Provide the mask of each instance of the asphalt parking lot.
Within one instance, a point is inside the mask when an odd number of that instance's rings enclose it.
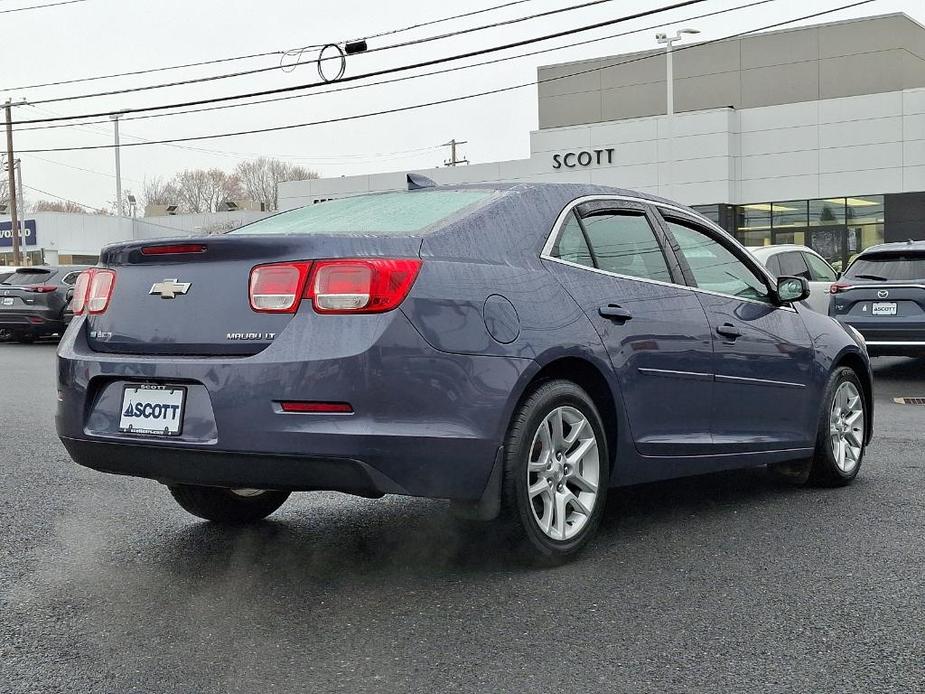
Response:
[[[756,469],[612,492],[600,536],[576,563],[542,572],[512,563],[487,536],[450,519],[442,502],[390,497],[376,501],[325,493],[296,495],[268,521],[246,530],[219,530],[186,515],[157,483],[99,474],[73,465],[54,434],[54,343],[0,346],[0,692],[512,691],[703,692],[925,692],[925,407],[895,405],[894,396],[925,395],[925,360],[876,359],[876,435],[856,484],[846,489],[802,490],[775,485]]]

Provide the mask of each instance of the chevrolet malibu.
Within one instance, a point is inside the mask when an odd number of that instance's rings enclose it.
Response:
[[[871,372],[862,337],[801,304],[809,292],[805,278],[774,278],[727,233],[686,207],[630,191],[585,185],[509,184],[442,187],[409,175],[409,190],[337,199],[279,214],[221,236],[175,241],[128,242],[104,248],[99,267],[82,274],[75,288],[74,319],[59,347],[57,430],[74,461],[99,471],[157,479],[185,510],[213,522],[253,522],[275,512],[294,491],[333,490],[369,497],[397,494],[450,499],[453,512],[470,519],[498,519],[516,545],[541,564],[565,561],[586,545],[600,523],[608,488],[762,464],[797,483],[848,484],[858,473],[872,426]]]

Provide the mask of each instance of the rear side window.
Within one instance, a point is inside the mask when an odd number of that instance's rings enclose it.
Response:
[[[803,254],[797,251],[792,251],[779,254],[778,258],[780,267],[780,272],[778,276],[797,277],[801,277],[810,280],[811,278],[809,270],[804,259]]]
[[[813,254],[804,252],[803,254],[812,276],[812,281],[833,282],[838,278],[835,272],[825,261]]]
[[[358,196],[331,200],[274,215],[232,231],[228,234],[286,234],[401,235],[422,232],[463,211],[500,194],[495,191],[484,190],[425,190],[409,192],[397,192]]]
[[[626,276],[672,283],[672,277],[660,245],[645,215],[641,213],[598,213],[582,219],[599,269]]]
[[[577,218],[574,213],[570,213],[566,223],[564,226],[558,241],[551,254],[553,257],[594,268],[592,257]]]
[[[852,279],[883,281],[920,281],[925,280],[925,254],[877,253],[858,257],[845,273],[846,277]]]
[[[21,270],[14,273],[2,283],[15,286],[20,286],[39,285],[44,284],[50,280],[54,273],[47,270]]]

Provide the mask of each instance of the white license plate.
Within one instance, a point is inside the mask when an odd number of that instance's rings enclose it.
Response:
[[[181,434],[186,391],[185,387],[142,384],[129,384],[124,387],[119,429],[123,432],[163,436],[177,436]]]
[[[13,300],[12,296],[7,298],[3,298],[2,301],[2,305],[6,306],[10,306],[13,305]]]
[[[895,302],[877,303],[876,302],[872,304],[872,315],[879,315],[888,316],[897,315],[897,305]]]

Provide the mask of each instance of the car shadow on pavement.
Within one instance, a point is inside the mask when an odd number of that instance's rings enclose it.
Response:
[[[346,575],[415,575],[519,573],[536,570],[528,562],[517,560],[497,524],[460,521],[447,512],[445,502],[389,497],[380,501],[360,500],[342,496],[333,504],[330,493],[319,510],[308,501],[297,509],[248,527],[224,527],[206,523],[191,524],[174,534],[165,534],[140,551],[151,554],[151,562],[166,562],[177,578],[205,576],[247,566],[271,581],[292,574],[316,581],[342,580]],[[752,505],[782,503],[802,490],[771,481],[762,467],[612,490],[599,535],[577,562],[585,560],[601,552],[619,552],[627,530],[651,534],[666,524],[686,528],[692,516],[707,519],[746,513]]]

